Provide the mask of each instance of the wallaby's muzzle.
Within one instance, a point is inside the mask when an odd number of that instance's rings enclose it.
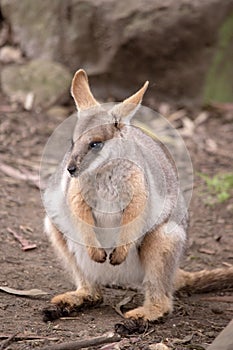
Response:
[[[72,162],[68,165],[67,169],[71,176],[74,177],[77,171],[77,166]]]

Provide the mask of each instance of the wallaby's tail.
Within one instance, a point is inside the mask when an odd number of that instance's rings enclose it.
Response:
[[[209,292],[215,290],[220,290],[233,287],[233,266],[228,268],[219,268],[211,270],[203,270],[196,272],[189,272],[179,269],[176,276],[175,283],[175,291],[182,290],[189,291],[192,293],[196,293]]]

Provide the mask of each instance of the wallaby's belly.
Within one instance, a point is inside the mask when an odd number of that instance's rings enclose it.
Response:
[[[91,260],[87,253],[85,246],[77,244],[73,245],[74,243],[70,241],[68,243],[70,251],[71,249],[75,254],[78,267],[80,268],[84,275],[90,282],[95,283],[102,285],[111,285],[128,286],[136,288],[141,287],[144,275],[143,269],[141,264],[136,246],[132,246],[126,260],[118,266],[114,266],[109,263],[108,259],[103,263],[98,263]],[[106,251],[109,255],[111,251],[106,249]]]

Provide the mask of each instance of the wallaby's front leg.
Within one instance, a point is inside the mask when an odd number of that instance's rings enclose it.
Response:
[[[145,270],[145,276],[143,281],[145,292],[145,298],[143,306],[137,308],[130,311],[126,312],[125,317],[135,319],[142,318],[150,321],[155,320],[161,317],[166,313],[172,311],[173,303],[172,299],[173,295],[175,273],[180,259],[185,238],[185,234],[182,228],[177,226],[173,232],[166,232],[167,230],[165,223],[162,227],[150,233],[147,233],[140,247],[140,251],[139,253],[141,262]]]
[[[48,217],[46,217],[45,222],[45,230],[59,258],[64,262],[67,269],[72,276],[77,287],[77,290],[69,292],[64,293],[56,296],[51,300],[52,303],[57,305],[61,310],[65,310],[67,315],[68,314],[80,307],[84,304],[89,304],[91,305],[99,303],[102,301],[102,297],[100,289],[96,285],[92,285],[88,282],[77,264],[76,260],[73,254],[68,249],[66,241],[63,236],[61,232],[55,227]]]
[[[83,242],[86,246],[87,251],[89,256],[93,261],[97,262],[102,263],[106,261],[107,254],[103,248],[101,248],[100,244],[97,239],[94,230],[94,220],[93,216],[92,211],[83,197],[79,186],[79,182],[73,179],[70,184],[68,191],[68,201],[74,222],[78,229],[82,234]]]

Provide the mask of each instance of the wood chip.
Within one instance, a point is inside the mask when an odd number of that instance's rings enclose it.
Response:
[[[213,250],[202,248],[201,249],[200,247],[199,252],[202,253],[209,255],[214,255],[215,253],[215,251]]]

